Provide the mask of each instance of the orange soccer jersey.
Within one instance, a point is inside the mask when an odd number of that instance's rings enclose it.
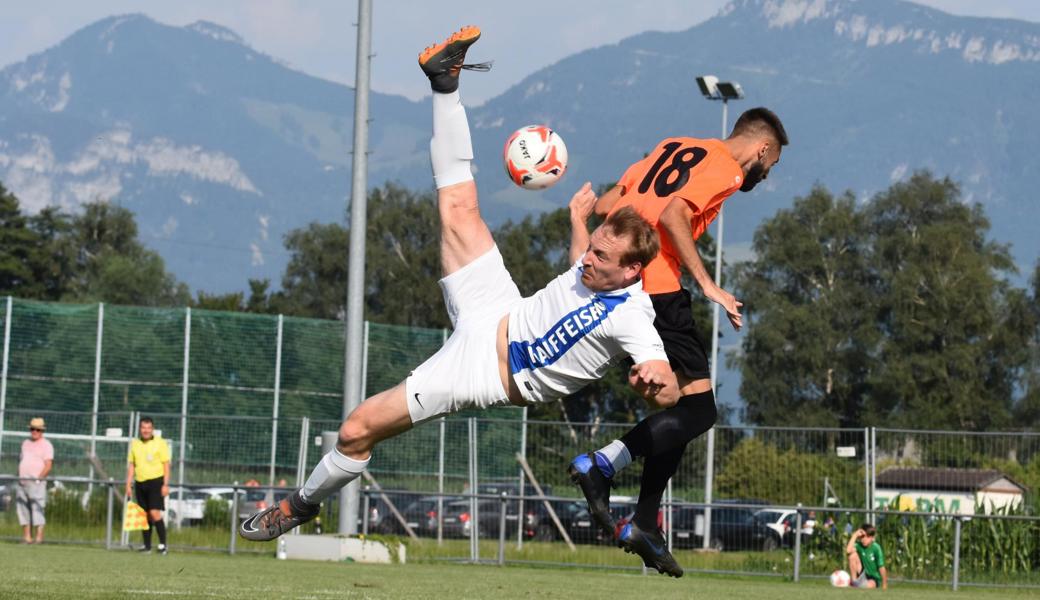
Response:
[[[721,140],[678,137],[662,140],[647,157],[629,167],[618,183],[623,189],[623,194],[614,207],[631,206],[658,229],[662,249],[644,270],[643,285],[645,292],[653,294],[672,292],[680,290],[680,260],[667,232],[658,223],[660,215],[674,196],[686,201],[693,212],[691,223],[694,240],[699,237],[718,214],[724,200],[740,188],[744,174]]]

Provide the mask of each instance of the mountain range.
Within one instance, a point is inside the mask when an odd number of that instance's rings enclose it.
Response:
[[[730,125],[741,110],[764,104],[780,114],[792,141],[767,181],[751,194],[738,194],[727,203],[725,242],[732,258],[744,257],[755,226],[819,182],[837,192],[850,190],[863,200],[923,167],[961,182],[965,201],[982,203],[993,224],[992,237],[1010,245],[1021,270],[1028,271],[1040,255],[1039,210],[1029,180],[1039,169],[1040,122],[1033,107],[1040,106],[1040,24],[1012,20],[960,17],[899,0],[734,0],[708,21],[681,32],[648,32],[572,55],[525,78],[483,105],[469,107],[482,205],[492,224],[561,206],[582,182],[610,183],[666,135],[718,136],[721,132],[720,106],[701,99],[693,78],[706,73],[741,83],[748,97],[730,104]],[[143,241],[160,252],[174,274],[194,288],[217,292],[245,289],[247,277],[269,277],[277,284],[288,256],[281,245],[285,232],[313,221],[345,221],[351,178],[353,89],[299,72],[256,50],[230,30],[207,21],[174,28],[137,14],[107,18],[77,31],[59,44],[0,70],[0,179],[31,212],[52,204],[70,209],[97,198],[119,203],[137,213]],[[431,187],[428,163],[429,102],[372,93],[369,185],[393,181],[418,189]],[[520,190],[507,181],[501,163],[501,145],[512,130],[530,123],[547,123],[563,136],[571,153],[568,173],[559,185],[542,193]]]

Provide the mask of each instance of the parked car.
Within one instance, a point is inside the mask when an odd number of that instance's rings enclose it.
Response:
[[[166,503],[166,514],[168,522],[184,526],[196,524],[202,520],[205,512],[205,505],[210,496],[202,491],[192,489],[172,487]]]
[[[266,509],[268,505],[267,490],[256,488],[240,488],[238,490],[238,519],[244,519],[258,511]],[[228,487],[215,487],[213,488],[203,488],[196,491],[205,494],[210,498],[216,498],[225,500],[230,508],[233,503],[234,488]]]
[[[708,546],[718,551],[731,550],[754,549],[769,551],[777,549],[781,542],[780,537],[761,520],[756,517],[754,509],[739,507],[713,508],[711,515],[711,537]],[[735,504],[750,504],[752,501],[741,500],[728,502]],[[702,536],[695,536],[695,541],[703,540]],[[727,502],[719,502],[724,506]]]
[[[711,536],[709,547],[719,551],[744,549],[757,549],[769,551],[776,549],[781,544],[781,537],[755,516],[756,510],[751,508],[735,507],[727,507],[726,504],[766,504],[759,500],[740,499],[718,501],[711,514]],[[704,509],[700,507],[680,506],[674,508],[671,518],[671,527],[673,548],[699,548],[703,546],[704,524]],[[658,513],[658,527],[668,535],[668,529],[664,522],[663,513]],[[618,521],[616,536],[622,527],[633,517],[633,513]]]
[[[386,494],[389,500],[403,517],[408,525],[417,536],[424,537],[436,537],[437,523],[438,496],[421,496],[398,494]],[[389,506],[384,498],[375,494],[369,502],[369,531],[375,533],[401,535],[405,535],[405,529],[400,522],[392,513]],[[446,505],[458,499],[455,497],[447,497],[442,501]]]
[[[593,520],[585,502],[579,502],[580,509],[572,518],[569,532],[573,541],[577,543],[588,543],[613,544],[616,535],[607,535]],[[626,519],[632,512],[637,500],[634,496],[610,496],[610,511],[616,522]]]
[[[513,537],[518,528],[519,513],[522,507],[523,517],[522,533],[525,539],[531,539],[539,541],[551,541],[562,539],[561,531],[555,524],[546,506],[546,502],[551,506],[564,530],[571,536],[571,525],[576,515],[585,509],[585,503],[572,500],[544,500],[537,499],[538,494],[532,485],[525,485],[524,493],[525,499],[522,503],[516,499],[509,499],[506,503],[506,515],[507,537]],[[483,500],[480,509],[481,532],[485,535],[498,535],[501,501],[495,500]],[[511,496],[518,496],[519,484],[515,482],[481,484],[478,488],[480,494],[500,494],[504,492]],[[545,496],[552,496],[552,486],[543,486],[542,491]],[[490,522],[489,515],[494,515]]]
[[[473,524],[471,500],[467,498],[450,501],[444,505],[442,537],[451,537],[462,538],[469,537]],[[478,515],[485,513],[483,520],[486,524],[487,520],[486,514],[490,510],[481,510],[478,504]],[[483,508],[490,509],[490,505],[485,500]],[[481,535],[487,535],[487,532],[478,531]],[[436,532],[436,522],[434,522],[434,532]]]
[[[786,509],[763,509],[756,512],[755,516],[776,534],[782,546],[793,546],[795,530],[797,523],[797,511]],[[815,521],[810,519],[807,515],[803,514],[802,536],[813,536]]]
[[[6,511],[13,503],[15,495],[14,486],[18,484],[15,482],[0,484],[0,512]]]

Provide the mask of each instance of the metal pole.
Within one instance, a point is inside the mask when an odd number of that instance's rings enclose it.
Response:
[[[871,498],[871,504],[870,523],[876,525],[876,515],[873,511],[873,508],[876,501],[876,486],[877,466],[876,433],[876,428],[870,427],[871,441],[871,488],[870,492]]]
[[[794,571],[793,578],[794,582],[798,582],[800,578],[801,544],[802,527],[803,525],[801,509],[802,504],[798,502],[796,516],[795,546],[794,551]]]
[[[505,563],[506,520],[506,513],[507,507],[506,492],[502,492],[499,508],[499,534],[498,557],[498,564],[503,567]]]
[[[274,379],[274,391],[272,417],[272,430],[269,475],[269,485],[274,487],[275,483],[276,454],[277,450],[277,440],[279,421],[279,410],[282,356],[283,334],[283,315],[279,314],[277,321],[276,348],[276,355]],[[273,490],[269,490],[269,494],[273,499]]]
[[[128,440],[127,454],[129,455],[129,452],[132,447],[132,441],[135,436],[137,431],[139,419],[139,414],[135,411],[131,411],[129,415]],[[125,548],[129,543],[129,534],[125,529],[121,527],[120,538],[120,546]],[[123,507],[125,516],[125,502]],[[126,470],[124,470],[124,478],[125,476]],[[124,486],[126,483],[124,480]]]
[[[104,303],[98,303],[98,310],[96,336],[95,362],[92,407],[91,424],[90,457],[88,475],[90,480],[93,480],[95,475],[94,464],[94,457],[96,457],[96,443],[99,401],[101,362],[103,334],[104,310]],[[88,494],[92,493],[93,482],[88,485]]]
[[[112,531],[113,521],[114,495],[114,481],[110,476],[109,480],[106,513],[106,550],[111,550],[113,533]]]
[[[865,510],[870,511],[872,505],[870,479],[870,464],[871,460],[870,443],[869,428],[865,427],[863,431],[864,435],[864,474]]]
[[[360,396],[363,400],[367,395],[367,379],[369,355],[370,335],[370,322],[365,320],[363,324],[362,364],[360,382]]]
[[[301,422],[300,443],[300,448],[297,466],[296,487],[302,487],[304,480],[304,475],[306,471],[309,442],[309,435],[310,421],[308,417],[303,417]]]
[[[444,497],[444,477],[445,455],[445,434],[446,424],[444,418],[441,418],[439,422],[438,478],[437,517],[437,542],[439,546],[443,544],[443,519]]]
[[[707,444],[704,493],[706,506],[704,513],[704,533],[702,542],[704,548],[708,548],[711,536],[711,504],[713,496],[713,467],[715,440],[715,428],[713,427],[707,431],[706,446]],[[717,360],[719,335],[720,307],[718,303],[713,303],[712,334],[711,345],[710,380],[713,396],[717,391]],[[717,218],[717,231],[715,265],[715,285],[721,288],[722,282],[723,234],[723,211],[721,206]],[[722,139],[726,139],[728,111],[728,100],[724,98],[722,114]]]
[[[182,401],[180,423],[180,437],[178,465],[178,506],[183,506],[183,486],[185,478],[184,468],[185,460],[188,394],[190,359],[191,319],[191,307],[186,308],[182,384]],[[177,527],[179,531],[181,524],[181,520],[178,520]]]
[[[476,473],[477,469],[476,442],[476,420],[471,417],[467,419],[468,431],[468,453],[470,508],[470,560],[475,562],[479,560],[477,500],[474,494],[477,494],[477,477]]]
[[[344,421],[361,401],[361,370],[362,334],[364,307],[364,270],[366,219],[367,165],[371,29],[372,0],[358,0],[358,23],[353,153],[347,302],[346,311],[346,331],[343,415]],[[339,519],[339,534],[356,534],[359,481],[355,480],[346,486],[340,496],[340,512],[348,517]]]
[[[101,343],[104,335],[105,313],[105,303],[98,303],[98,332],[94,350],[94,401],[90,410],[90,464],[87,472],[92,482],[86,486],[86,494],[94,493],[94,459],[98,454],[98,408],[101,395]]]
[[[954,537],[953,562],[952,587],[953,591],[957,591],[959,586],[960,553],[962,524],[961,518],[957,517],[954,520],[955,524]]]
[[[370,507],[371,497],[369,492],[371,487],[366,485],[364,488],[363,499],[362,535],[367,536],[369,532],[369,525]]]
[[[517,549],[522,549],[523,545],[524,513],[525,479],[525,474],[522,466],[519,471],[519,480],[518,495],[521,497],[518,501],[517,524],[518,530]],[[527,440],[528,428],[528,406],[523,406],[522,411],[520,451],[521,455],[526,459]]]
[[[669,478],[666,489],[666,498],[663,524],[667,533],[666,541],[669,552],[673,551],[673,529],[672,525],[673,515],[673,497],[672,478]]]
[[[235,481],[233,488],[231,512],[229,521],[230,523],[229,554],[233,555],[236,553],[237,529],[237,521],[239,497],[238,481]]]
[[[0,371],[0,458],[2,458],[3,438],[3,434],[5,427],[6,393],[7,389],[10,343],[10,339],[12,312],[12,297],[8,295],[6,305],[6,314],[4,322],[4,340],[2,360],[2,371]]]

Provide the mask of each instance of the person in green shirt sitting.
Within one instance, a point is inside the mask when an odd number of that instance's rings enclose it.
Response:
[[[884,556],[881,546],[876,540],[876,528],[870,524],[864,524],[853,533],[846,546],[846,552],[849,564],[849,571],[851,578],[851,586],[866,589],[874,589],[879,587],[887,591],[888,583],[887,570],[884,565]]]

